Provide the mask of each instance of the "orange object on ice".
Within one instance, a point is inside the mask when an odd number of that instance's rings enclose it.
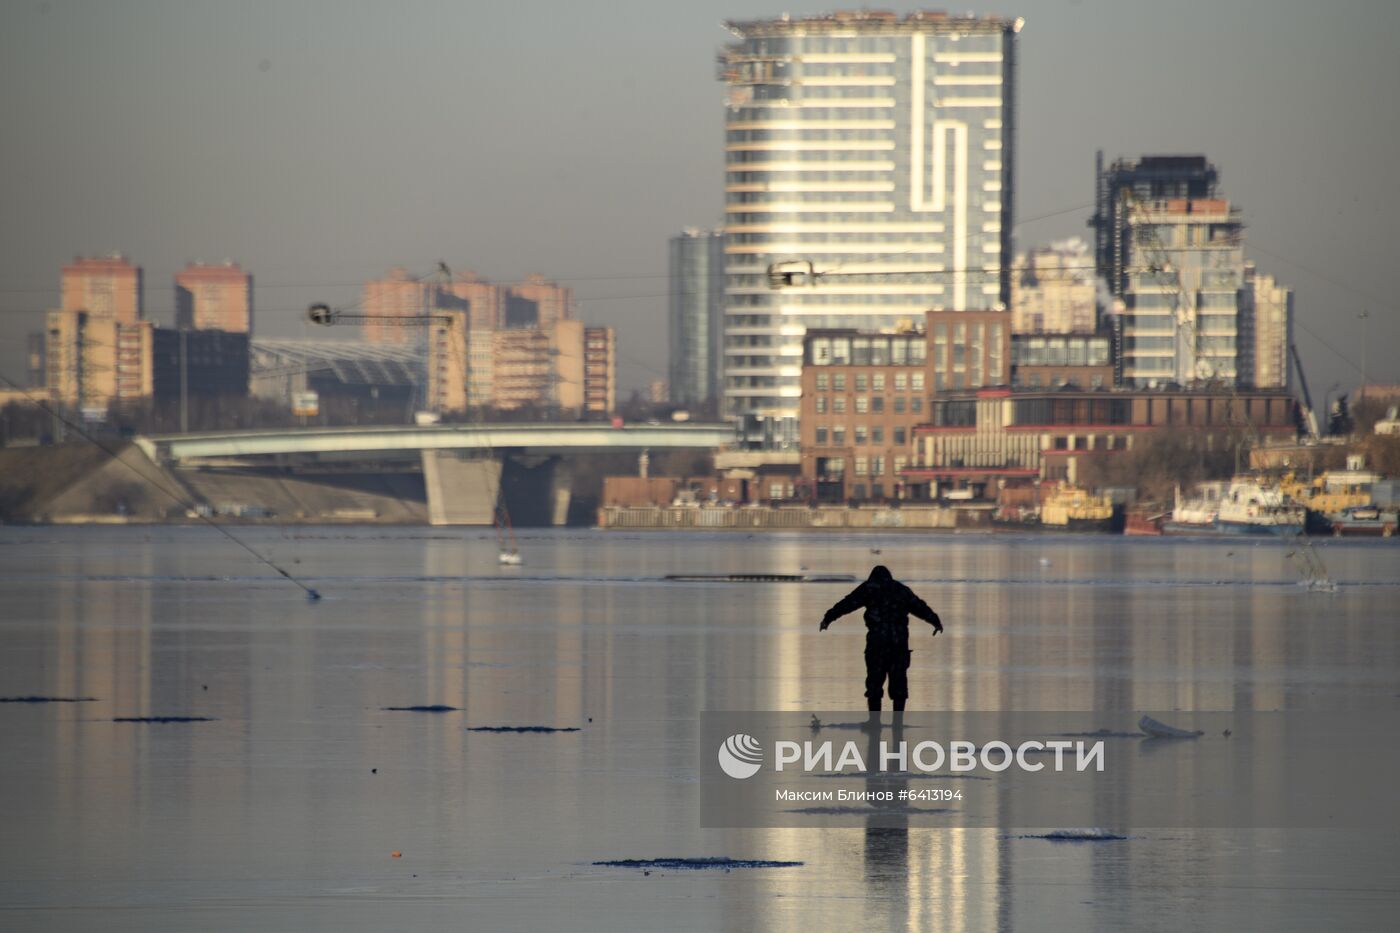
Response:
[[[394,851],[390,854],[392,858],[398,858],[402,857],[402,853],[399,851]]]

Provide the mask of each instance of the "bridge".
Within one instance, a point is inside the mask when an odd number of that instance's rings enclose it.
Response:
[[[152,461],[179,471],[312,471],[409,461],[420,463],[431,524],[491,524],[497,506],[503,503],[526,524],[563,524],[572,494],[568,454],[630,452],[640,454],[679,449],[715,449],[735,441],[733,425],[689,423],[613,425],[593,423],[484,423],[413,426],[317,427],[208,432],[140,437],[134,441]]]
[[[273,458],[277,459],[364,460],[379,457],[394,459],[421,451],[509,451],[519,454],[553,455],[563,452],[618,452],[722,447],[736,439],[733,424],[635,424],[618,428],[604,423],[564,423],[493,424],[475,423],[418,426],[322,427],[212,432],[144,437],[136,441],[154,461],[179,465]]]

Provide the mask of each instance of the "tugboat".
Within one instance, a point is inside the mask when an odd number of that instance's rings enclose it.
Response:
[[[1121,509],[1116,507],[1107,496],[1093,495],[1075,486],[1066,485],[1060,487],[1046,499],[1041,508],[1041,523],[1049,529],[1082,532],[1121,532],[1123,527],[1123,514]]]

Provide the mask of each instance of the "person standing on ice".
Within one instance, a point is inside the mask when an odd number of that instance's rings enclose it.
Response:
[[[908,587],[894,579],[886,566],[878,565],[872,569],[869,578],[825,613],[819,628],[824,632],[834,620],[863,607],[867,634],[864,656],[867,670],[865,694],[869,711],[880,711],[884,682],[888,677],[890,697],[896,712],[904,711],[908,693],[907,672],[910,662],[908,615],[912,614],[934,626],[934,637],[944,630],[938,615]]]

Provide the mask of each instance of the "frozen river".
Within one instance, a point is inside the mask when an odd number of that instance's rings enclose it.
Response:
[[[771,929],[1382,929],[1400,917],[1400,840],[1383,833],[1311,830],[1147,830],[1119,842],[1056,843],[986,830],[701,829],[696,779],[698,711],[861,709],[861,620],[851,616],[819,636],[820,615],[849,584],[667,584],[668,573],[865,572],[882,561],[940,611],[948,633],[934,640],[915,622],[910,710],[1397,710],[1400,702],[1400,545],[1327,541],[1319,550],[1342,589],[1331,595],[1302,592],[1286,543],[1045,537],[623,534],[576,530],[523,534],[524,568],[499,568],[490,534],[445,529],[255,528],[238,533],[324,594],[316,603],[208,527],[0,528],[0,696],[95,697],[88,703],[0,704],[0,927],[7,929]],[[792,860],[800,867],[655,872],[594,866],[593,861],[676,856]],[[481,733],[468,728],[504,725],[579,727],[557,734]],[[158,725],[112,722],[119,716],[209,716],[213,721]],[[426,703],[459,708],[439,715],[382,709]]]

